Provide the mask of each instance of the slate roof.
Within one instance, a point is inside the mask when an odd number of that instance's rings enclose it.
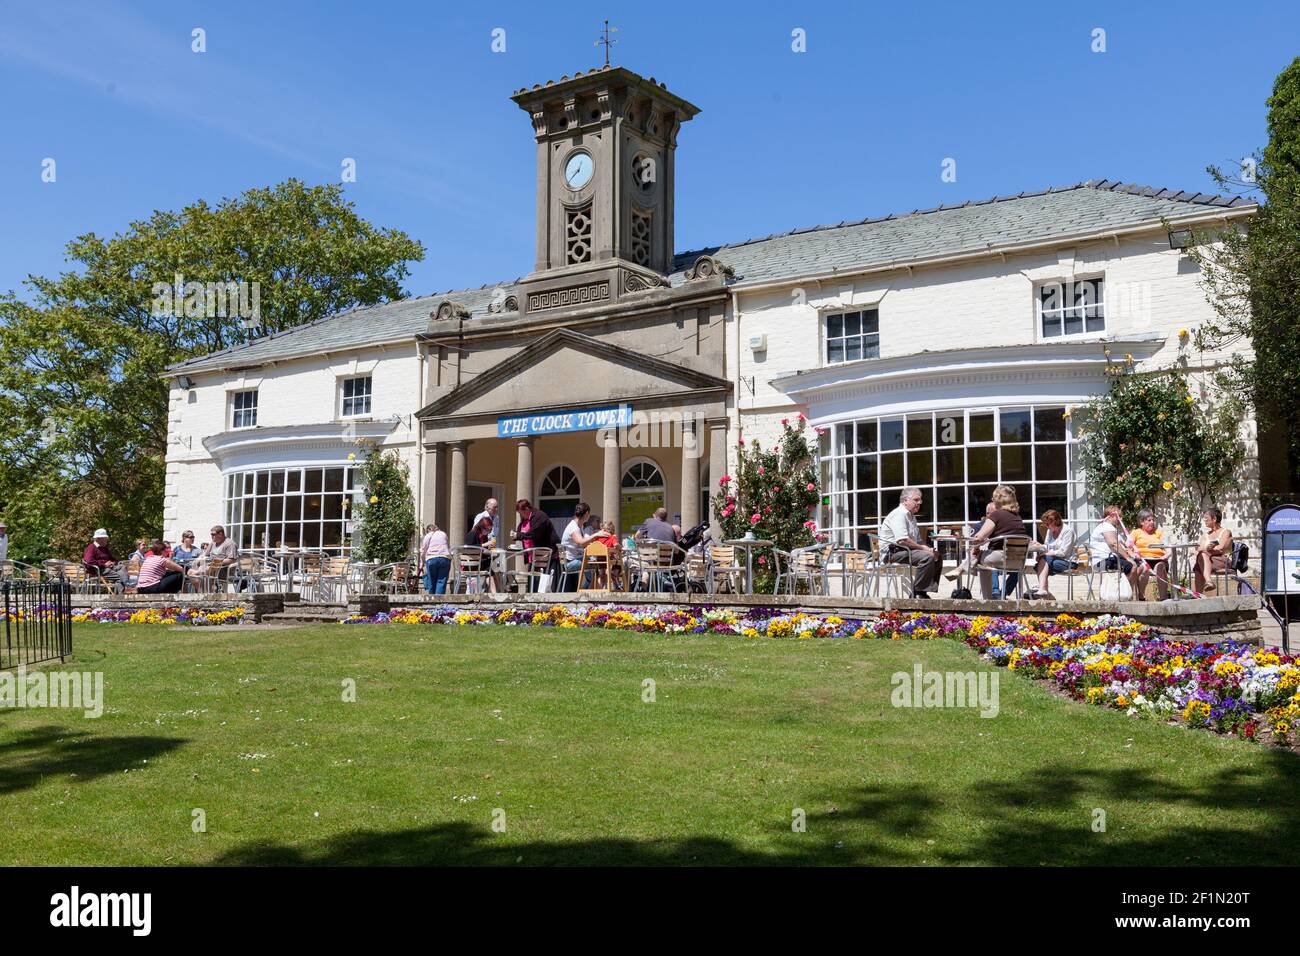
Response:
[[[677,253],[671,282],[675,287],[684,281],[684,271],[702,253],[712,253],[736,271],[734,282],[741,284],[787,279],[836,271],[853,271],[1114,230],[1255,205],[1246,199],[1139,186],[1108,180],[1091,180],[1066,187],[796,230],[741,242]],[[463,303],[474,316],[485,315],[497,285],[418,297],[350,310],[240,346],[172,365],[173,373],[251,366],[292,357],[411,338],[426,329],[430,313],[443,298]],[[509,293],[520,280],[500,283]]]

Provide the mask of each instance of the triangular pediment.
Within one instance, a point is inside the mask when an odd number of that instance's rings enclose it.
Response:
[[[530,410],[550,406],[618,404],[731,388],[729,381],[660,359],[652,358],[568,329],[559,329],[550,333],[418,411],[418,418],[486,415]]]

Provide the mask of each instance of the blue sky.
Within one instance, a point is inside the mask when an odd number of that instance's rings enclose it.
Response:
[[[703,110],[679,135],[676,225],[679,251],[824,223],[1104,178],[1209,192],[1206,164],[1232,164],[1265,142],[1265,105],[1274,78],[1300,50],[1300,4],[1087,3],[818,3],[674,4],[357,2],[0,2],[0,291],[18,288],[27,274],[62,270],[65,241],[85,232],[112,234],[152,212],[297,177],[313,183],[338,180],[343,157],[356,158],[358,180],[345,188],[361,214],[379,225],[401,228],[427,245],[427,258],[413,267],[407,290],[417,295],[514,278],[530,270],[534,253],[534,149],[528,117],[507,99],[512,90],[599,64],[595,38],[606,15],[619,27],[613,62],[658,79]],[[806,30],[807,53],[791,52],[791,30]],[[191,52],[193,28],[206,30],[207,53]],[[506,52],[491,52],[492,29],[505,29]],[[44,158],[57,161],[57,181],[41,182]],[[941,163],[955,158],[957,181],[941,182]],[[1106,30],[1106,52],[1092,53],[1092,30]]]

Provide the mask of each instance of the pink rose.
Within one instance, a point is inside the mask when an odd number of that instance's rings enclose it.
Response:
[[[773,489],[773,493],[777,493],[781,490],[779,485],[774,485],[772,491]]]
[[[756,525],[761,519],[760,513],[755,513],[751,515],[750,520],[751,525]]]
[[[765,470],[763,466],[760,465],[757,470],[758,474],[762,475],[765,474]]]
[[[764,556],[760,556],[756,562],[761,566],[766,565],[766,560]]]
[[[816,529],[817,525],[815,521],[811,520],[803,522],[803,527],[810,529]]]
[[[789,422],[788,418],[782,418],[781,421],[782,426],[788,426]]]
[[[719,479],[718,483],[720,487],[725,486],[732,481],[732,476],[728,475],[724,475]]]
[[[815,491],[816,485],[810,482],[806,486],[806,490],[810,492]]]
[[[799,419],[802,422],[807,420],[806,415],[801,412],[797,414]]]

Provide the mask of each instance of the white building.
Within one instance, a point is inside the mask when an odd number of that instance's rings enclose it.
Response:
[[[358,438],[396,450],[410,466],[421,524],[434,519],[458,537],[485,497],[530,498],[558,516],[583,497],[626,526],[661,502],[687,526],[706,513],[710,481],[734,466],[737,437],[771,439],[783,418],[802,412],[823,429],[824,527],[846,541],[875,526],[905,484],[924,488],[928,526],[962,526],[981,514],[994,483],[1014,484],[1026,512],[1055,507],[1078,523],[1091,518],[1065,409],[1106,392],[1106,351],[1150,369],[1180,362],[1193,372],[1217,367],[1227,356],[1195,352],[1185,335],[1212,315],[1193,265],[1170,232],[1239,222],[1256,208],[1241,200],[1100,182],[807,230],[680,254],[673,251],[673,168],[678,130],[699,111],[660,85],[621,68],[605,68],[517,92],[513,99],[531,115],[538,158],[538,227],[536,268],[521,280],[357,310],[173,367],[164,535],[224,522],[242,548],[348,547]],[[601,447],[580,424],[555,430],[556,415],[625,406],[640,412],[671,412],[693,423],[694,453],[665,440],[648,449]],[[1250,424],[1240,500],[1229,504],[1239,522],[1257,522],[1253,431]]]

